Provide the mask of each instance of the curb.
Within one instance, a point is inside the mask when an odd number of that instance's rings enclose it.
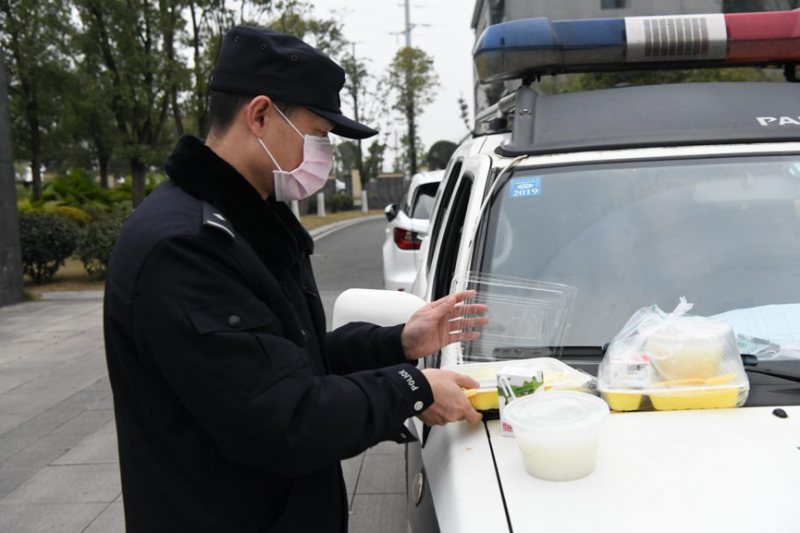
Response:
[[[84,291],[65,291],[41,292],[40,302],[41,301],[85,300],[92,300],[103,299],[104,295],[104,290],[86,290]]]
[[[334,223],[319,227],[309,232],[312,238],[316,241],[340,230],[360,223],[377,220],[384,218],[384,215],[371,215],[369,216],[361,217]]]

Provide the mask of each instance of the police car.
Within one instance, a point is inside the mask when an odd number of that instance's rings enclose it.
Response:
[[[415,533],[434,531],[465,533],[549,531],[567,532],[790,531],[800,528],[800,384],[800,85],[793,83],[709,83],[629,87],[559,95],[540,95],[532,85],[541,75],[630,70],[750,66],[783,68],[788,82],[797,82],[796,64],[800,62],[800,12],[563,21],[530,19],[489,26],[473,51],[480,82],[522,78],[522,87],[476,118],[480,129],[452,155],[434,205],[429,236],[421,246],[419,271],[412,293],[348,290],[335,304],[334,325],[360,319],[392,324],[403,322],[416,308],[451,292],[453,277],[467,271],[565,284],[577,288],[571,323],[561,346],[563,362],[594,374],[607,344],[637,309],[655,304],[672,310],[679,296],[688,296],[697,315],[729,317],[737,332],[772,341],[771,361],[747,357],[750,393],[744,408],[612,414],[602,436],[595,472],[583,479],[562,483],[541,481],[526,474],[514,439],[501,436],[497,419],[472,426],[464,422],[430,429],[414,418],[407,423],[421,442],[407,447],[409,529]],[[428,368],[463,359],[462,346],[452,345],[420,362]],[[482,355],[502,357],[502,351]]]

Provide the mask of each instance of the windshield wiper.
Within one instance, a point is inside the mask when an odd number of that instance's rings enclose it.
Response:
[[[751,368],[746,368],[745,370],[751,373],[755,373],[768,376],[786,380],[798,383],[800,383],[800,376],[792,374],[786,374],[777,372],[762,370]]]
[[[492,351],[492,357],[497,360],[511,360],[541,357],[578,358],[583,357],[602,358],[605,353],[607,345],[602,347],[596,346],[523,346],[496,347]]]
[[[800,383],[800,376],[792,374],[788,374],[767,370],[763,370],[752,368],[758,365],[759,360],[755,355],[747,354],[742,354],[742,361],[746,371],[759,374],[786,380],[798,383]]]

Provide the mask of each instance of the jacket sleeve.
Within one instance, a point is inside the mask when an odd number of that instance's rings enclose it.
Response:
[[[362,322],[351,322],[327,334],[327,349],[332,370],[334,374],[342,375],[357,371],[378,369],[409,362],[404,353],[401,342],[401,336],[404,324],[390,327],[380,327],[373,324]]]
[[[357,454],[385,439],[410,440],[403,425],[404,420],[423,411],[433,403],[432,391],[423,374],[409,363],[341,376],[314,376],[306,351],[283,337],[280,323],[265,302],[255,297],[241,274],[242,270],[222,245],[200,237],[174,237],[162,242],[153,250],[139,274],[133,302],[133,328],[139,356],[150,358],[153,367],[230,462],[257,467],[281,476],[300,476]]]

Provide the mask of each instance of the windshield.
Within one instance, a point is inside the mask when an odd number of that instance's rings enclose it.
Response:
[[[637,309],[655,304],[671,312],[682,295],[695,305],[691,312],[704,317],[727,313],[738,333],[745,333],[779,342],[800,344],[800,156],[774,156],[625,163],[515,172],[497,192],[488,212],[488,225],[476,268],[484,273],[565,284],[578,288],[570,325],[562,343],[566,346],[601,346],[610,341]]]
[[[429,219],[439,184],[440,183],[429,183],[418,187],[416,194],[413,208],[411,218],[418,219]]]

